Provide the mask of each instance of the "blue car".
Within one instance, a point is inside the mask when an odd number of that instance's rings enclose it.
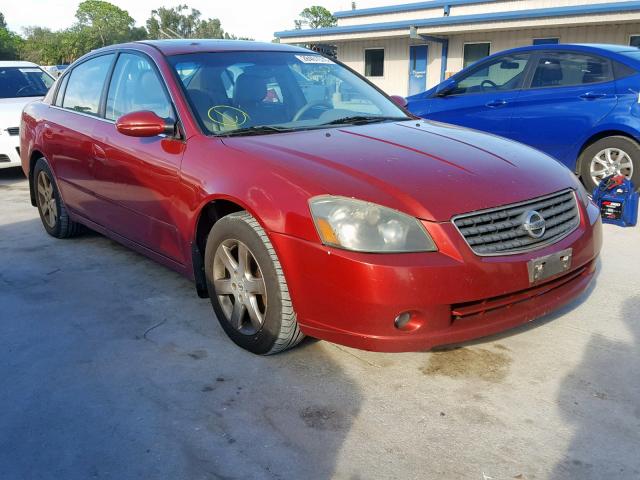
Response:
[[[640,187],[640,48],[615,45],[584,45],[559,44],[529,46],[500,52],[473,64],[430,90],[408,98],[408,109],[417,116],[485,131],[530,145],[554,157],[578,174],[586,187],[591,191],[603,177],[613,174],[623,174]]]

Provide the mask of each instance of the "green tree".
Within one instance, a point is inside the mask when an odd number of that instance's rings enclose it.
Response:
[[[85,0],[79,5],[75,15],[77,19],[77,27],[88,29],[82,34],[90,37],[94,37],[93,43],[96,47],[100,47],[131,40],[133,36],[140,36],[140,30],[135,28],[135,21],[126,11],[106,1],[100,0]]]
[[[333,16],[329,10],[321,6],[312,6],[304,9],[300,14],[299,19],[295,20],[295,28],[300,29],[304,26],[313,29],[328,27],[331,27],[337,25],[337,19]]]
[[[202,15],[200,11],[189,7],[185,4],[169,8],[161,7],[152,11],[150,17],[146,22],[149,38],[157,39],[168,38],[202,38],[225,39],[236,39],[237,37],[224,31],[218,18],[201,19]]]
[[[201,12],[186,5],[177,5],[179,6],[169,8],[161,7],[152,11],[151,16],[146,23],[150,38],[158,39],[165,38],[194,38],[195,33],[200,20]]]
[[[61,49],[61,33],[52,31],[46,28],[37,27],[25,27],[24,32],[25,38],[21,46],[20,55],[22,59],[42,64],[56,64],[61,63],[63,53]]]
[[[9,30],[6,23],[4,15],[0,12],[0,59],[6,59],[8,60],[17,59],[19,55],[19,51],[22,41],[21,37]]]

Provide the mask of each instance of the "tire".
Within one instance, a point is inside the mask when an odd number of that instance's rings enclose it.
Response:
[[[237,345],[255,354],[266,355],[278,353],[297,345],[304,337],[298,326],[283,271],[274,249],[267,235],[256,219],[245,211],[229,214],[215,223],[208,236],[205,252],[205,269],[208,291],[214,311],[224,331]],[[243,252],[245,261],[241,261]]]
[[[632,172],[631,179],[636,188],[640,187],[640,145],[635,141],[627,137],[621,136],[609,136],[595,142],[584,149],[579,158],[580,172],[581,179],[587,190],[591,193],[597,187],[597,183],[593,180],[591,168],[593,163],[595,163],[595,168],[602,170],[604,176],[608,176],[615,169],[617,174],[621,170],[614,166],[611,170],[607,171],[603,163],[606,163],[607,159],[606,150],[611,148],[611,153],[610,157],[615,163],[618,159],[622,159],[622,166],[631,164]],[[629,168],[623,168],[621,172],[628,176]],[[598,155],[602,163],[597,163],[594,159]],[[617,153],[615,152],[623,152],[626,157]]]
[[[81,231],[81,225],[71,220],[61,195],[54,177],[45,158],[39,158],[35,165],[33,175],[33,185],[38,211],[43,225],[48,234],[57,238],[67,238],[75,236]]]

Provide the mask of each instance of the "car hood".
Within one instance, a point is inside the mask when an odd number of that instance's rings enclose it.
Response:
[[[574,174],[554,159],[530,147],[496,136],[456,126],[434,122],[414,120],[400,123],[384,123],[362,126],[258,136],[224,138],[225,145],[268,160],[275,169],[295,169],[299,178],[304,178],[306,192],[313,194],[332,194],[358,198],[388,206],[429,221],[448,221],[455,215],[517,202],[578,186]]]
[[[20,123],[21,114],[24,107],[28,104],[44,97],[36,97],[4,98],[0,98],[0,129],[12,128],[13,127],[18,127]]]

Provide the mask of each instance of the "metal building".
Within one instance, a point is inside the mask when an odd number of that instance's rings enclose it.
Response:
[[[613,43],[640,46],[640,1],[568,0],[432,0],[384,7],[358,9],[336,12],[338,26],[329,28],[280,31],[275,34],[282,43],[336,45],[337,58],[364,75],[388,93],[404,95],[417,93],[433,86],[470,63],[490,54],[518,46],[542,43]]]

